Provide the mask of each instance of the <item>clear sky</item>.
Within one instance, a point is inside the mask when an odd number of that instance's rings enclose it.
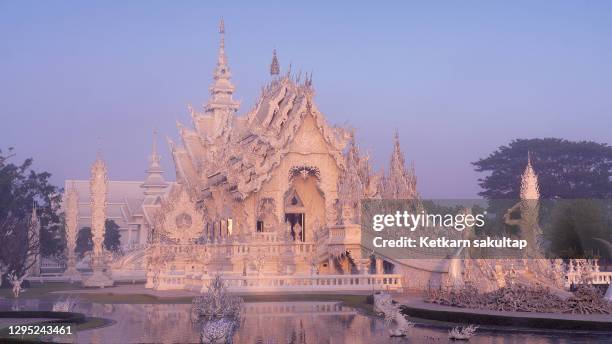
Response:
[[[0,1],[0,148],[15,147],[19,160],[33,156],[36,169],[49,171],[58,185],[68,178],[87,178],[100,139],[111,179],[143,180],[151,143],[151,133],[156,127],[162,135],[177,138],[176,120],[191,125],[186,104],[201,106],[207,99],[218,46],[217,22],[222,15],[225,20],[227,53],[237,89],[235,97],[242,101],[240,115],[250,109],[267,79],[272,49],[277,49],[283,71],[291,61],[294,70],[313,71],[318,105],[330,123],[354,126],[361,149],[370,151],[377,168],[388,165],[394,129],[398,129],[406,159],[415,163],[419,190],[424,197],[449,198],[474,197],[479,189],[471,163],[514,138],[555,137],[612,142],[612,1],[466,1],[356,2],[308,1],[294,2],[114,1]],[[174,179],[174,172],[165,139],[160,142],[167,179]]]

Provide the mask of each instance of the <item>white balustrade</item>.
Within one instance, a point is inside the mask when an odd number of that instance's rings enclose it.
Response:
[[[222,277],[230,291],[236,292],[295,291],[372,291],[379,290],[402,291],[403,281],[403,276],[398,274],[364,275],[305,275],[253,276],[226,275]],[[215,277],[204,274],[189,274],[178,276],[165,274],[160,277],[160,289],[186,289],[194,291],[205,291],[210,282]]]
[[[606,271],[594,271],[589,274],[590,283],[597,285],[608,284],[612,283],[612,272]],[[566,278],[565,285],[568,289],[572,284],[577,284],[581,283],[582,279],[582,275],[578,272],[574,271],[570,271],[566,273]]]

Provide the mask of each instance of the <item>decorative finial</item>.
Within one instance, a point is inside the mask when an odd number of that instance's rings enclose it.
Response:
[[[273,50],[273,54],[272,61],[270,67],[270,75],[273,76],[278,75],[280,72],[280,68],[277,56],[276,49]]]
[[[163,170],[161,166],[161,157],[157,151],[157,130],[153,130],[153,145],[152,152],[149,158],[149,165],[147,171],[146,169],[147,177],[141,186],[145,189],[145,195],[153,195],[158,194],[165,188],[167,184],[163,177]]]
[[[312,86],[312,78],[313,72],[311,71],[312,72],[308,75],[307,73],[306,82],[305,80],[305,85],[309,87]]]
[[[96,156],[97,159],[101,159],[102,157],[102,140],[101,136],[98,136],[97,139]]]
[[[522,176],[521,181],[520,198],[523,200],[538,200],[540,197],[538,177],[532,165],[531,157],[531,153],[532,152],[528,151],[528,161]]]
[[[158,133],[156,129],[154,129],[153,132],[153,141],[152,154],[153,156],[157,156],[158,155],[157,151],[157,147]]]
[[[213,83],[209,89],[210,91],[210,97],[208,103],[204,105],[206,113],[216,113],[223,117],[230,110],[234,112],[238,109],[239,105],[240,104],[232,99],[232,95],[234,91],[234,87],[231,82],[231,74],[225,50],[225,26],[222,18],[219,25],[220,40],[216,67],[213,76]],[[222,118],[218,120],[225,123],[227,119]],[[195,115],[192,112],[192,117]]]
[[[225,29],[224,22],[223,18],[220,19],[219,28],[219,32],[220,34],[224,34],[225,33]]]

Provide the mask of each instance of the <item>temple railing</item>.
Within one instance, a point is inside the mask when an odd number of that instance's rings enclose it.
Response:
[[[345,225],[335,225],[329,227],[329,238],[328,240],[329,244],[350,245],[359,245],[361,242],[361,226],[357,224],[347,224]]]
[[[604,285],[612,283],[612,271],[595,271],[590,273],[588,277],[590,282],[591,283],[597,285],[603,284]],[[573,284],[578,284],[582,283],[582,273],[574,271],[571,271],[566,273],[565,287],[569,288]]]
[[[403,276],[399,274],[387,274],[373,275],[361,274],[359,275],[297,275],[259,276],[248,276],[226,275],[222,277],[231,292],[281,292],[332,291],[336,292],[349,291],[377,291],[381,290],[396,291],[403,291]],[[156,290],[184,289],[203,293],[215,276],[204,274],[191,274],[168,273],[159,275],[159,279]]]
[[[243,313],[259,317],[282,317],[288,315],[315,314],[325,313],[328,315],[353,315],[358,314],[358,311],[353,308],[344,306],[341,302],[333,301],[311,302],[313,301],[303,302],[295,301],[290,303],[282,302],[254,302],[244,303],[242,309]]]
[[[212,244],[184,245],[165,245],[157,247],[161,254],[169,253],[178,254],[182,253],[194,256],[226,256],[230,257],[243,256],[248,256],[255,253],[260,249],[271,254],[276,254],[285,253],[288,248],[292,254],[298,256],[308,254],[316,248],[314,242],[299,242],[295,241],[290,243],[282,242],[263,242],[241,243],[236,242]]]

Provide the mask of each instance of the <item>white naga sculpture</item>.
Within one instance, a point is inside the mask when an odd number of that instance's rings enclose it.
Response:
[[[106,270],[107,264],[107,253],[104,248],[105,226],[106,214],[105,216],[106,205],[107,185],[108,181],[107,176],[107,167],[99,155],[91,169],[90,185],[91,201],[91,225],[93,245],[93,251],[91,257],[93,274],[85,279],[83,284],[86,286],[99,287],[113,286],[113,281]]]

